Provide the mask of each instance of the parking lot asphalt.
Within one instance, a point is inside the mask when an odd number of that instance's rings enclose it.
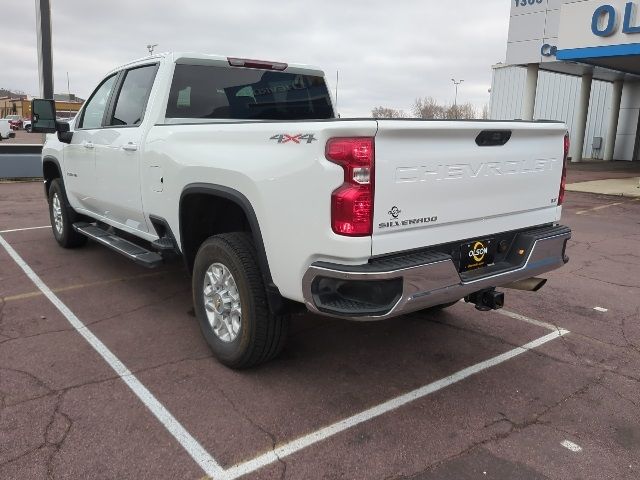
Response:
[[[0,145],[23,145],[42,144],[44,140],[44,134],[32,133],[27,132],[24,130],[17,130],[19,131],[14,131],[15,135],[13,138],[3,139]]]
[[[75,251],[58,248],[49,228],[25,229],[49,225],[41,183],[0,184],[0,479],[14,479],[230,478],[344,479],[637,479],[640,473],[640,201],[569,192],[562,221],[573,229],[568,266],[548,275],[549,283],[538,293],[507,291],[505,311],[481,313],[463,302],[441,312],[421,312],[379,323],[359,324],[307,315],[296,316],[285,352],[276,360],[252,371],[236,372],[222,367],[212,357],[193,316],[189,280],[179,261],[148,271],[93,243]]]

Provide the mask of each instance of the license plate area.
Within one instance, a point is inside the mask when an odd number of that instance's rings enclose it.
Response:
[[[495,255],[495,243],[494,239],[481,239],[460,245],[460,272],[465,272],[482,268],[493,264]]]

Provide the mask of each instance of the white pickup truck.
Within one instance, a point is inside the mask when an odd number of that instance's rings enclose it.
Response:
[[[145,58],[115,69],[101,81],[71,125],[55,120],[55,106],[51,100],[34,100],[32,131],[50,133],[43,149],[43,175],[55,240],[65,248],[81,246],[89,237],[147,267],[159,266],[168,256],[180,256],[192,275],[193,302],[202,331],[218,360],[233,368],[251,367],[274,357],[282,349],[289,316],[305,307],[313,313],[355,320],[379,320],[423,309],[448,306],[464,298],[482,310],[502,307],[503,295],[495,286],[537,290],[544,281],[534,277],[566,264],[565,247],[572,232],[560,224],[568,143],[565,124],[551,122],[427,121],[423,120],[337,119],[322,71],[313,67],[209,55],[168,53]]]

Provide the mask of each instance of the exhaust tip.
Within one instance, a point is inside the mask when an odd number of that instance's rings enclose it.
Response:
[[[536,292],[542,288],[547,282],[547,279],[541,278],[533,277],[531,278],[517,281],[503,286],[503,288],[525,291],[529,291]]]

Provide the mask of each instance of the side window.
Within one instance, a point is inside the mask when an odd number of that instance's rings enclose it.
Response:
[[[142,121],[150,93],[155,77],[158,66],[154,64],[129,70],[126,72],[125,77],[116,102],[113,115],[108,122],[108,125],[115,126],[132,126],[139,125]]]
[[[95,128],[101,128],[104,114],[110,94],[114,85],[117,74],[115,74],[104,81],[95,91],[89,100],[84,110],[80,124],[80,128],[88,129]]]

